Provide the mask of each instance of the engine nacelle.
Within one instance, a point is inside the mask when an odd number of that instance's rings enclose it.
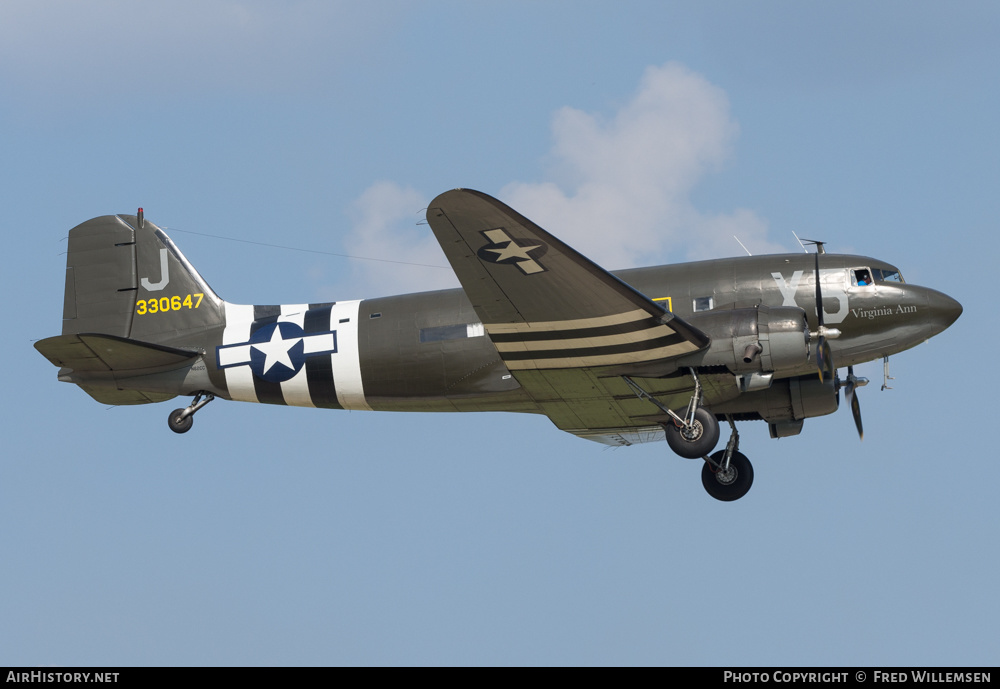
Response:
[[[784,307],[770,308],[762,306],[758,308],[758,327],[759,345],[762,349],[760,357],[762,371],[780,372],[797,369],[809,361],[809,329],[804,310],[797,307]]]
[[[771,437],[775,438],[796,435],[801,431],[804,419],[835,413],[839,405],[839,395],[836,381],[829,379],[822,383],[815,374],[772,380],[769,387],[756,389],[713,407],[712,411],[718,415],[733,414],[738,419],[762,419],[769,424]]]
[[[745,308],[696,314],[689,319],[691,324],[712,335],[712,344],[700,363],[706,366],[724,366],[736,374],[791,373],[804,370],[809,361],[809,330],[804,310],[797,307],[770,307],[762,305],[755,308]]]
[[[803,419],[826,415],[835,412],[839,406],[839,394],[835,383],[832,379],[821,383],[817,377],[812,375],[776,381],[764,394],[765,403],[759,410],[760,415],[769,423],[769,428],[772,438],[785,437],[798,434],[801,430]]]

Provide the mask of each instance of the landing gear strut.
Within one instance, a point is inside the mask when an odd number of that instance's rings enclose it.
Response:
[[[703,408],[699,407],[694,410],[693,416],[686,416],[684,426],[679,426],[672,423],[663,424],[668,445],[676,454],[689,459],[697,459],[702,457],[713,449],[717,445],[720,434],[719,424],[715,416]]]
[[[747,457],[739,452],[739,434],[732,416],[725,415],[731,429],[731,434],[725,449],[708,455],[718,442],[720,434],[719,423],[715,415],[700,406],[702,399],[702,387],[694,369],[689,369],[695,384],[694,392],[683,417],[674,412],[644,390],[628,376],[621,376],[637,397],[652,403],[671,418],[672,422],[663,423],[668,444],[675,453],[683,457],[694,459],[703,459],[702,478],[703,485],[710,496],[721,501],[734,501],[745,495],[753,484],[753,468]]]
[[[702,399],[702,386],[695,370],[689,369],[694,381],[695,388],[683,417],[671,410],[640,387],[629,376],[621,376],[638,397],[650,401],[673,420],[662,424],[668,444],[675,453],[685,458],[696,459],[703,457],[717,445],[720,435],[719,422],[712,413],[700,406]]]
[[[732,430],[726,449],[714,453],[709,457],[704,457],[705,463],[702,470],[702,483],[707,492],[714,498],[721,501],[734,501],[744,496],[753,484],[753,468],[748,458],[739,451],[739,435],[731,416],[726,416]]]
[[[214,394],[206,392],[198,392],[189,407],[173,410],[168,417],[168,425],[171,430],[178,434],[185,433],[192,427],[195,413],[210,402],[215,398]]]

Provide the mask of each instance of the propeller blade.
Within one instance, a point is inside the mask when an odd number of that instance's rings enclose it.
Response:
[[[817,365],[819,378],[821,382],[834,377],[835,371],[831,349],[824,334],[824,314],[821,287],[818,252],[815,256],[815,270],[816,302],[818,326],[817,331],[819,335],[817,343]]]
[[[859,436],[860,439],[863,440],[864,434],[859,401],[858,395],[852,390],[847,393],[851,398],[851,407],[852,413]]]
[[[819,261],[818,252],[815,256],[815,275],[816,297],[816,303],[818,324],[821,329],[824,325],[824,314],[821,290]]]
[[[863,440],[863,426],[860,408],[859,398],[856,392],[856,388],[867,383],[867,379],[858,379],[853,372],[853,366],[849,366],[846,386],[846,396],[850,401],[852,413],[860,439]]]
[[[817,366],[819,377],[821,382],[834,377],[835,369],[833,362],[831,349],[825,337],[820,336],[817,345]]]

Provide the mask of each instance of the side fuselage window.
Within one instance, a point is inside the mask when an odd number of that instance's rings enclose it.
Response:
[[[874,284],[872,274],[870,270],[866,268],[854,268],[851,272],[853,286],[870,286]]]
[[[429,327],[420,329],[419,340],[422,343],[462,339],[467,338],[480,337],[485,335],[485,330],[482,323],[473,323],[471,324],[460,324],[444,326]]]
[[[714,308],[714,297],[710,296],[698,297],[693,300],[693,312],[701,312],[708,311]]]

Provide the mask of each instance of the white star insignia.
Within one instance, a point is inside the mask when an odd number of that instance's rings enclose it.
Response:
[[[279,363],[291,369],[294,368],[288,353],[290,349],[296,345],[302,338],[298,337],[283,341],[279,327],[275,327],[271,339],[267,342],[252,344],[251,347],[265,354],[265,361],[262,373],[266,374],[274,365]]]
[[[523,260],[532,260],[528,253],[531,250],[539,248],[541,245],[523,246],[519,246],[512,240],[508,240],[506,246],[501,249],[487,249],[485,250],[497,254],[496,262],[500,262],[512,258],[517,258]]]
[[[543,254],[546,249],[545,245],[541,243],[530,245],[519,245],[502,227],[481,232],[494,246],[503,248],[493,248],[488,245],[480,250],[479,256],[484,260],[495,263],[503,263],[517,266],[525,275],[544,272],[545,268],[538,263],[528,252],[541,248]],[[488,258],[487,253],[494,253],[496,258]]]

